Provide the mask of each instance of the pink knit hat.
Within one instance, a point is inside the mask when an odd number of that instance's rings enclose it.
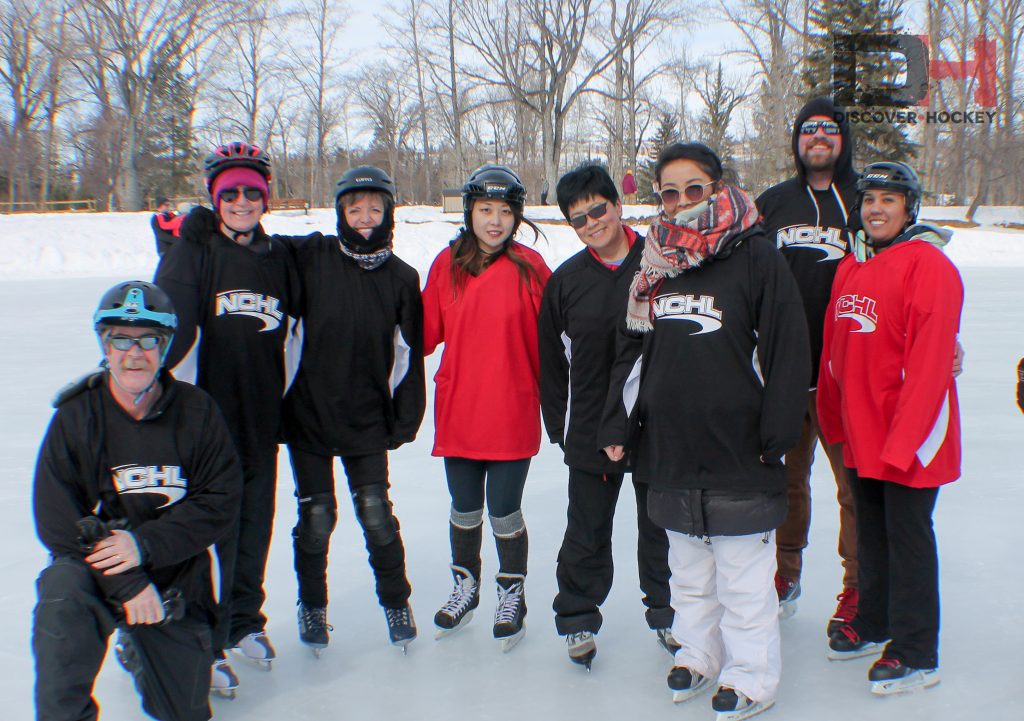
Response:
[[[235,189],[239,186],[259,189],[262,193],[264,213],[267,209],[269,190],[266,178],[256,170],[246,167],[234,167],[226,170],[217,175],[213,182],[211,193],[214,209],[219,213],[220,199],[220,193],[225,190]]]

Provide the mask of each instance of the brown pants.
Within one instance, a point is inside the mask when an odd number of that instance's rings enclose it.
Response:
[[[802,551],[808,544],[811,510],[810,474],[816,448],[819,438],[829,460],[837,486],[837,496],[840,508],[840,527],[838,549],[844,568],[843,588],[858,587],[858,573],[856,527],[854,503],[848,472],[843,464],[841,444],[829,445],[820,434],[816,406],[816,390],[808,393],[808,406],[799,443],[784,457],[787,474],[788,510],[786,520],[777,530],[777,558],[779,575],[794,580],[800,580],[802,568]]]

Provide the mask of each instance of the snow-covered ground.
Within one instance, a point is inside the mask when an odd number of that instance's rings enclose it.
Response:
[[[236,662],[243,686],[236,701],[214,700],[215,718],[245,721],[296,719],[329,720],[546,719],[713,719],[707,695],[675,708],[663,680],[671,662],[646,627],[636,579],[634,503],[624,491],[615,536],[616,583],[606,604],[597,660],[591,675],[567,662],[563,640],[555,634],[550,604],[555,592],[554,564],[565,521],[565,469],[556,448],[545,446],[532,465],[523,505],[531,535],[528,637],[509,654],[502,654],[489,632],[495,594],[486,588],[476,620],[460,635],[435,642],[430,619],[449,591],[447,526],[448,500],[441,461],[431,457],[431,408],[416,441],[391,455],[393,495],[408,552],[408,568],[421,635],[404,657],[388,643],[360,533],[351,508],[342,502],[340,524],[333,538],[330,570],[332,643],[318,661],[296,640],[290,534],[295,516],[286,452],[281,452],[278,512],[267,580],[269,627],[280,657],[270,674]],[[813,473],[814,515],[798,614],[783,623],[783,678],[777,706],[764,717],[789,721],[960,720],[1018,721],[1024,717],[1024,699],[1016,685],[1024,668],[1024,568],[1021,563],[1024,420],[1014,404],[1015,366],[1024,349],[1022,267],[1024,263],[1024,232],[988,226],[957,232],[947,251],[963,273],[967,295],[961,338],[968,355],[960,383],[965,448],[962,480],[942,490],[935,516],[941,559],[943,618],[941,658],[943,682],[927,693],[881,700],[869,694],[865,678],[870,659],[833,664],[826,660],[824,628],[840,585],[834,484],[821,453]],[[48,401],[57,387],[92,365],[99,354],[89,324],[99,294],[119,279],[151,276],[156,260],[146,214],[0,216],[0,306],[9,316],[0,333],[0,483],[0,501],[9,510],[0,545],[0,693],[9,719],[32,718],[33,667],[29,644],[35,578],[47,556],[35,537],[30,508],[31,479],[38,445],[51,413]],[[460,217],[418,207],[400,209],[396,250],[425,276],[429,262],[452,236]],[[109,659],[95,686],[104,719],[143,719],[130,679]],[[333,212],[316,210],[310,216],[273,214],[265,225],[273,232],[302,233],[333,228]],[[543,224],[547,238],[536,245],[553,268],[580,247],[566,225]],[[980,216],[989,224],[1021,218],[1020,209]],[[530,217],[558,220],[557,207],[530,208]],[[493,544],[485,543],[485,577],[496,571]],[[930,217],[955,218],[950,208],[928,209]],[[636,206],[627,215],[644,218],[652,209]],[[431,376],[437,356],[427,359]]]

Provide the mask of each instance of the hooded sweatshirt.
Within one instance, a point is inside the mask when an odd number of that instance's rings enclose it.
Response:
[[[765,231],[781,251],[796,279],[803,300],[810,335],[812,387],[817,384],[817,370],[821,353],[823,324],[833,279],[840,260],[849,252],[851,239],[847,227],[856,202],[856,182],[859,176],[852,168],[852,139],[849,125],[830,98],[816,98],[805,105],[797,115],[792,131],[792,150],[797,172],[795,176],[766,190],[756,200]],[[829,188],[819,191],[812,189],[806,179],[806,170],[798,152],[801,125],[812,116],[824,116],[836,119],[840,127],[841,149]]]

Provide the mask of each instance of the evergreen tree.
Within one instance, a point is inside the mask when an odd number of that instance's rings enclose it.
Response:
[[[833,96],[834,54],[837,36],[890,35],[901,32],[902,0],[822,0],[810,6],[809,21],[813,30],[810,40],[811,50],[805,60],[802,78],[806,91],[802,97],[806,101],[816,96]],[[887,121],[871,122],[851,122],[855,148],[855,164],[859,166],[879,159],[907,161],[916,155],[917,145],[908,139],[907,125]],[[884,94],[898,94],[898,76],[904,64],[901,57],[882,52],[856,52],[857,87],[877,90]],[[846,109],[859,111],[872,109],[868,104]],[[879,110],[900,110],[892,107]]]
[[[657,199],[653,191],[653,172],[659,155],[664,148],[679,141],[678,120],[674,114],[662,112],[659,117],[657,130],[648,144],[645,160],[639,164],[635,176],[637,184],[637,198],[639,202],[648,203],[656,203]]]

